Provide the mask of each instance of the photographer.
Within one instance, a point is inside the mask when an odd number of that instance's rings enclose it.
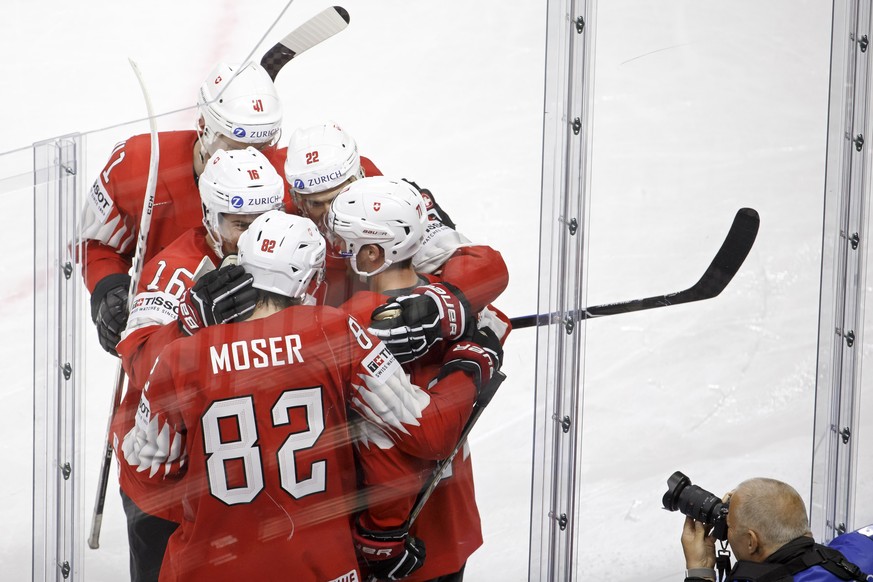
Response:
[[[743,482],[733,491],[725,496],[727,540],[738,562],[727,577],[728,581],[786,582],[790,581],[815,582],[846,580],[869,580],[864,572],[873,572],[873,539],[861,532],[855,532],[838,537],[828,547],[815,543],[809,528],[805,506],[799,494],[789,485],[773,479],[755,478]],[[686,516],[681,539],[687,567],[685,582],[716,581],[716,538],[711,526]]]

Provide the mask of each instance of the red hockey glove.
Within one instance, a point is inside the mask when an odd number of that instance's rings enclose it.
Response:
[[[408,576],[417,570],[423,565],[426,554],[425,545],[423,541],[417,538],[409,536],[406,529],[383,531],[374,531],[363,527],[358,518],[353,535],[353,540],[358,554],[368,568],[370,574],[378,579],[399,580]]]
[[[441,339],[453,340],[462,337],[467,329],[473,325],[472,313],[468,302],[459,289],[448,283],[436,283],[415,288],[410,295],[399,297],[372,311],[370,331],[385,343],[388,348],[401,363],[407,363],[425,354],[432,345]]]
[[[185,335],[192,335],[204,327],[241,320],[256,308],[257,292],[252,286],[253,277],[244,271],[243,266],[231,265],[207,273],[201,277],[193,287],[187,290],[180,300],[178,310],[178,324]]]
[[[443,364],[439,374],[440,379],[459,369],[471,374],[477,387],[477,391],[480,395],[498,372],[502,364],[503,356],[503,349],[495,332],[487,327],[476,329],[471,340],[463,340],[457,343],[446,353]]]

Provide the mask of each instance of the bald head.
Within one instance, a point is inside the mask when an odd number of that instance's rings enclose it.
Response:
[[[756,533],[765,557],[785,544],[798,537],[811,534],[809,527],[805,505],[797,491],[789,485],[777,480],[765,478],[754,478],[742,482],[733,493],[730,500],[729,525],[736,531],[752,530]]]

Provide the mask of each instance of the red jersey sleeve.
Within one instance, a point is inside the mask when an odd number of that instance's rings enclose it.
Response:
[[[137,240],[149,170],[151,149],[150,135],[136,135],[114,147],[106,164],[98,175],[86,199],[81,216],[82,233],[79,240],[80,261],[84,264],[83,273],[87,287],[91,292],[99,281],[112,273],[128,273]],[[201,222],[200,200],[193,167],[193,147],[197,137],[195,131],[181,131],[159,133],[160,161],[151,222],[144,260],[148,261],[183,233]]]
[[[450,283],[460,289],[469,302],[473,311],[478,312],[496,299],[506,289],[509,279],[507,267],[500,253],[489,246],[472,245],[459,248],[443,265],[440,280]]]
[[[381,176],[383,175],[381,171],[370,159],[362,156],[360,158],[360,163],[365,177]]]
[[[137,477],[142,480],[178,479],[185,473],[187,460],[186,439],[187,431],[182,414],[178,407],[180,401],[176,391],[172,370],[169,364],[175,358],[168,354],[163,360],[159,358],[141,395],[133,429],[125,435],[122,445],[124,458],[128,464],[135,468]]]
[[[367,332],[366,336],[374,342],[373,352],[364,356],[362,363],[367,371],[372,368],[374,360],[387,367],[378,378],[368,378],[360,369],[353,377],[353,406],[364,418],[378,421],[373,423],[377,431],[368,431],[366,426],[361,437],[371,439],[379,446],[388,449],[389,441],[408,454],[423,459],[441,460],[447,457],[457,442],[472,408],[477,389],[471,377],[464,373],[454,373],[428,387],[438,373],[439,365],[426,365],[422,362],[412,362],[405,370],[384,345]],[[352,315],[349,321],[369,321],[370,312],[387,298],[382,294],[365,291],[355,294],[342,308]],[[428,360],[441,361],[441,352],[437,351]],[[355,375],[364,380],[355,382]]]
[[[169,342],[182,336],[176,325],[178,300],[192,284],[196,273],[201,270],[212,270],[219,261],[206,242],[204,229],[200,228],[190,230],[145,265],[132,305],[127,326],[117,347],[125,371],[135,386],[142,386],[159,353]]]

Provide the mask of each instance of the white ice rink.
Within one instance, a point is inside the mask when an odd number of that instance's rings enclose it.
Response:
[[[601,0],[597,6],[593,154],[587,297],[593,305],[680,290],[694,283],[712,259],[739,207],[753,206],[762,216],[759,239],[737,277],[720,297],[710,301],[596,320],[586,324],[580,566],[584,580],[679,580],[684,566],[679,540],[683,517],[660,509],[667,477],[677,469],[719,495],[747,477],[768,476],[789,482],[809,497],[827,113],[831,5],[825,0]],[[512,317],[536,312],[546,22],[544,1],[344,0],[352,19],[349,29],[291,63],[276,82],[285,104],[286,140],[291,128],[331,118],[341,123],[385,174],[411,178],[432,190],[465,235],[501,251],[510,269],[510,287],[496,304]],[[158,112],[191,106],[199,83],[215,62],[245,58],[285,5],[285,0],[153,2],[6,0],[7,16],[0,24],[0,153],[68,132],[85,132],[89,186],[116,141],[147,130],[146,122],[91,132],[144,117],[142,97],[126,57],[138,61]],[[4,387],[0,401],[0,496],[5,500],[0,538],[0,580],[28,580],[31,572],[33,299],[31,192],[19,179],[2,181],[29,152],[0,157],[0,188],[8,213],[1,234],[0,284]],[[509,337],[504,368],[509,377],[470,438],[486,543],[467,564],[468,581],[527,580],[536,333],[526,328]],[[88,321],[83,529],[89,526],[115,361],[101,351]],[[84,550],[84,581],[122,581],[127,571],[124,520],[116,488],[109,495],[101,550]],[[265,43],[266,47],[329,3],[295,0]],[[191,128],[191,111],[159,119],[160,130]]]

